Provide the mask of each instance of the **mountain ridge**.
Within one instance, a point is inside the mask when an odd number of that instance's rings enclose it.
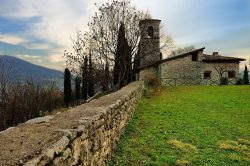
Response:
[[[63,72],[38,65],[32,63],[16,57],[8,55],[0,55],[0,65],[0,70],[6,69],[6,70],[10,69],[10,74],[11,72],[12,78],[10,79],[20,80],[35,79],[44,80],[53,79],[58,81],[59,80],[61,81],[63,78]]]

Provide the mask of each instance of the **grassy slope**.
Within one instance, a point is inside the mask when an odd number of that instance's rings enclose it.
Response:
[[[127,130],[110,164],[111,165],[204,165],[250,165],[250,86],[226,86],[222,87],[212,86],[206,87],[170,87],[163,90],[162,94],[155,96],[150,99],[143,98],[138,108],[132,121],[129,125]]]

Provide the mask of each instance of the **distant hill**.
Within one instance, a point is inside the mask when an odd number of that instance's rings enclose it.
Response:
[[[51,69],[37,65],[31,63],[12,56],[6,55],[0,55],[0,62],[4,64],[5,65],[0,65],[0,70],[3,70],[3,68],[7,68],[11,67],[11,79],[14,81],[18,80],[21,81],[29,79],[40,80],[40,81],[49,80],[56,80],[60,86],[62,85],[63,77],[63,72],[57,70]]]

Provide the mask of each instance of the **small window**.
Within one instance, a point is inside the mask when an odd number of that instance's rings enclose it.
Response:
[[[154,30],[152,26],[149,26],[147,30],[147,35],[150,39],[151,38],[154,36]]]
[[[228,71],[228,78],[235,78],[235,71]]]
[[[198,61],[198,54],[192,54],[192,61]]]
[[[204,71],[204,79],[210,79],[211,77],[211,71]]]

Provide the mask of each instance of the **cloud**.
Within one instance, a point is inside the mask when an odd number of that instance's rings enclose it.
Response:
[[[63,68],[64,61],[62,57],[60,59],[60,56],[56,54],[55,55],[43,56],[36,55],[20,54],[21,55],[16,55],[16,57],[17,57],[24,60],[37,65],[44,66],[44,67],[56,69],[60,71],[63,71],[64,67]]]
[[[59,63],[64,62],[63,53],[64,52],[58,52],[53,54],[52,54],[48,56],[49,60],[52,62],[58,63],[59,61]]]
[[[0,34],[0,41],[17,45],[21,45],[32,50],[47,50],[47,55],[41,54],[42,59],[47,59],[40,62],[48,66],[55,66],[52,68],[58,68],[58,66],[63,66],[63,61],[61,57],[65,49],[70,50],[72,45],[70,37],[75,35],[76,30],[87,30],[87,23],[97,9],[94,5],[95,1],[100,4],[112,0],[48,0],[1,0],[0,12],[0,16],[12,20],[25,22],[29,25],[24,30],[15,34]],[[213,42],[216,38],[225,36],[231,36],[227,31],[231,29],[236,29],[244,24],[249,25],[250,3],[246,0],[239,1],[237,0],[214,0],[210,1],[188,0],[190,1],[182,0],[131,0],[133,5],[140,9],[145,10],[149,9],[154,18],[162,19],[162,24],[165,25],[164,30],[167,34],[171,34],[179,46],[187,45],[204,46],[214,48],[215,46],[223,48],[223,42]],[[43,42],[34,42],[38,40]],[[224,43],[224,49],[227,49]],[[2,35],[5,35],[3,39]]]
[[[27,39],[23,37],[18,36],[11,34],[0,34],[0,41],[6,43],[10,44],[17,45],[28,42],[28,39]]]
[[[39,64],[45,61],[45,58],[40,56],[28,55],[17,55],[15,56],[19,58],[27,61],[35,64]]]
[[[58,44],[64,46],[69,46],[71,43],[70,39],[70,35],[75,33],[75,31],[84,28],[90,17],[87,13],[92,13],[91,11],[87,11],[92,9],[91,5],[93,1],[79,0],[70,1],[66,0],[49,0],[51,1],[39,0],[34,1],[26,0],[16,0],[15,3],[5,0],[1,7],[0,15],[6,17],[10,19],[22,20],[26,19],[27,20],[34,17],[40,17],[41,19],[40,21],[33,24],[27,32],[35,37],[40,39],[44,39]]]
[[[30,25],[24,31],[13,34],[0,34],[0,41],[3,42],[14,45],[20,45],[28,49],[33,50],[47,50],[48,55],[43,54],[39,55],[34,55],[22,54],[22,52],[16,53],[17,57],[28,61],[37,64],[58,69],[62,69],[65,64],[62,57],[64,49],[71,49],[72,44],[71,41],[70,36],[75,34],[76,30],[84,29],[85,28],[90,17],[87,13],[93,14],[92,12],[94,8],[93,6],[93,2],[89,0],[76,0],[72,1],[64,0],[49,0],[51,1],[41,0],[32,1],[28,0],[2,0],[0,8],[0,16],[12,20],[25,22]],[[39,20],[31,23],[32,18],[35,18],[39,16]],[[41,42],[35,42],[37,41],[43,41]]]
[[[45,43],[36,43],[32,42],[34,43],[31,42],[29,43],[27,43],[23,45],[25,47],[29,49],[43,49],[48,50],[52,48],[53,47],[49,44]]]
[[[25,31],[19,32],[14,36],[5,36],[4,41],[0,39],[0,41],[7,42],[10,44],[21,45],[28,49],[35,50],[33,49],[47,50],[48,55],[42,55],[36,56],[24,54],[20,55],[21,53],[17,56],[34,63],[58,69],[62,69],[65,64],[65,62],[62,57],[64,49],[71,50],[72,42],[70,37],[75,35],[75,32],[79,30],[86,30],[87,23],[91,17],[97,9],[94,5],[94,2],[91,0],[76,0],[72,1],[64,0],[49,0],[51,1],[41,0],[32,1],[28,0],[2,0],[0,10],[0,16],[5,18],[18,21],[26,22],[30,25]],[[29,21],[34,19],[32,18],[38,18],[40,19],[32,22]],[[103,0],[98,0],[97,3],[103,3]],[[23,36],[19,38],[17,35]],[[42,42],[34,42],[37,40]],[[39,58],[37,57],[42,56]]]

